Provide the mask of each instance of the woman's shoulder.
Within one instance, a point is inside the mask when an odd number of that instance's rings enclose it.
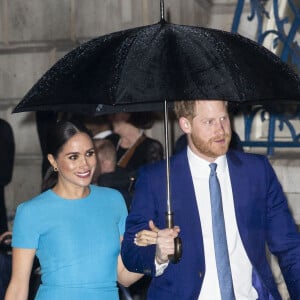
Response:
[[[108,187],[94,185],[90,185],[91,191],[91,197],[96,197],[99,199],[122,199],[122,196],[120,192],[116,189]]]
[[[118,207],[122,207],[122,210],[125,205],[125,202],[124,198],[121,193],[117,190],[109,187],[105,187],[93,185],[90,185],[91,191],[91,196],[94,200],[95,198],[101,206],[111,206],[115,208]]]
[[[43,209],[44,209],[47,204],[48,203],[49,203],[52,196],[51,195],[51,190],[48,190],[30,199],[20,203],[17,208],[19,211],[22,210]]]

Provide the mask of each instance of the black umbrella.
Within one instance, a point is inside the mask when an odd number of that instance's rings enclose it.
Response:
[[[207,28],[172,24],[168,23],[162,18],[159,23],[117,32],[90,40],[69,53],[56,63],[33,87],[13,111],[16,112],[37,110],[84,111],[94,113],[98,109],[101,113],[101,107],[97,104],[118,105],[145,103],[153,103],[149,106],[155,109],[155,104],[165,100],[169,101],[185,99],[219,99],[240,102],[252,102],[274,100],[285,100],[294,101],[300,99],[300,84],[299,77],[284,63],[275,55],[262,46],[237,34]]]
[[[178,100],[206,99],[225,100],[240,103],[252,103],[276,101],[296,102],[300,100],[300,80],[297,74],[275,55],[262,46],[240,35],[218,30],[200,27],[171,24],[164,20],[163,1],[161,1],[161,19],[159,23],[117,32],[90,40],[70,52],[56,63],[32,88],[12,112],[36,111],[41,110],[79,112],[98,114],[126,111],[157,110],[167,106],[167,102]],[[168,216],[172,215],[169,196],[168,194]],[[168,158],[167,161],[167,189],[169,194]],[[173,223],[171,216],[168,220],[168,226]],[[166,151],[168,138],[166,129]]]

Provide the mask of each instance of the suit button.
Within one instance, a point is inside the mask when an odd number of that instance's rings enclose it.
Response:
[[[144,269],[143,272],[145,275],[151,275],[151,269]]]
[[[204,275],[203,274],[202,272],[199,272],[199,276],[200,278]]]

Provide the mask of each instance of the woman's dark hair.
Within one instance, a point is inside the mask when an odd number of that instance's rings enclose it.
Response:
[[[86,127],[82,124],[78,122],[72,121],[74,122],[66,121],[58,121],[55,125],[49,128],[46,140],[45,147],[47,155],[50,154],[55,158],[57,158],[63,147],[75,134],[83,132],[87,134],[91,137],[90,133]],[[54,187],[57,182],[58,174],[53,169],[51,165],[47,171],[43,180],[42,185],[42,191],[44,191],[53,187]]]

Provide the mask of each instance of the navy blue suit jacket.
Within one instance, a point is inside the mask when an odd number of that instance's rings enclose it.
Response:
[[[265,244],[277,256],[290,293],[291,299],[300,299],[300,236],[288,208],[287,202],[277,178],[268,160],[264,156],[233,151],[228,151],[227,156],[228,165],[231,181],[237,221],[240,234],[244,247],[253,266],[253,284],[259,294],[259,299],[281,299],[279,294],[266,258]],[[205,262],[201,226],[192,179],[188,163],[186,149],[171,158],[170,171],[172,210],[174,214],[174,224],[180,226],[180,234],[183,244],[183,252],[181,261],[176,264],[169,264],[163,275],[153,278],[148,293],[148,299],[154,299],[175,300],[198,299],[205,272]],[[143,167],[140,171],[130,214],[127,219],[126,228],[121,253],[125,265],[129,270],[155,276],[155,267],[154,263],[155,251],[155,246],[139,247],[133,244],[134,234],[143,229],[148,229],[148,221],[152,219],[159,228],[166,228],[165,214],[166,210],[166,169],[164,161]]]

